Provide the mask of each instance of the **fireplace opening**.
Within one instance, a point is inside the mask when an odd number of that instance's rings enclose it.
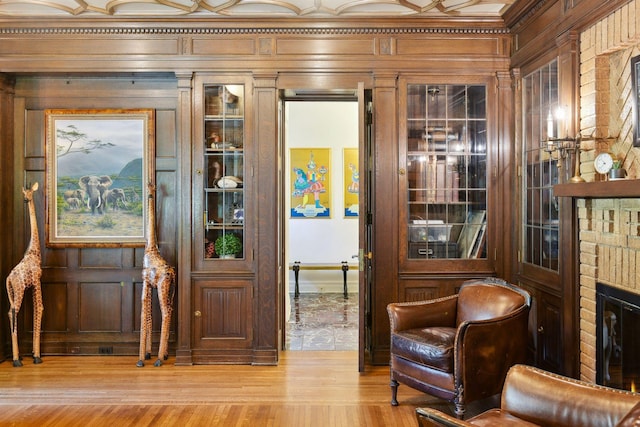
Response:
[[[640,295],[635,294],[597,282],[596,287],[596,380],[597,384],[635,392],[640,385]]]

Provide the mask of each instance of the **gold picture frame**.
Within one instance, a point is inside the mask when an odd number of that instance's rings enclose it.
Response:
[[[98,110],[51,109],[45,110],[46,156],[46,203],[47,207],[46,230],[46,244],[51,247],[143,247],[146,241],[145,228],[147,215],[146,198],[147,192],[146,185],[154,174],[153,162],[155,157],[155,111],[151,109],[110,109]]]

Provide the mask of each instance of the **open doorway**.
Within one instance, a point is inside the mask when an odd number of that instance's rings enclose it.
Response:
[[[283,172],[283,198],[284,264],[289,270],[284,276],[285,311],[284,328],[284,350],[358,350],[359,294],[359,278],[358,263],[359,239],[358,202],[359,180],[358,162],[359,132],[358,100],[355,91],[310,92],[306,91],[286,91],[282,102]]]

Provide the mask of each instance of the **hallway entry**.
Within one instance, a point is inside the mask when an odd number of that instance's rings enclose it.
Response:
[[[285,350],[358,350],[358,223],[358,99],[342,100],[316,100],[305,97],[285,98],[283,105],[284,222],[285,264],[289,271],[285,278]]]

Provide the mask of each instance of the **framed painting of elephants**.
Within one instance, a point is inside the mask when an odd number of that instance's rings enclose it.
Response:
[[[155,110],[148,109],[69,110],[51,109],[45,111],[45,134],[47,194],[46,241],[49,247],[131,247],[144,246],[146,240],[145,227],[147,214],[146,199],[146,184],[153,176],[153,161],[155,157]]]

